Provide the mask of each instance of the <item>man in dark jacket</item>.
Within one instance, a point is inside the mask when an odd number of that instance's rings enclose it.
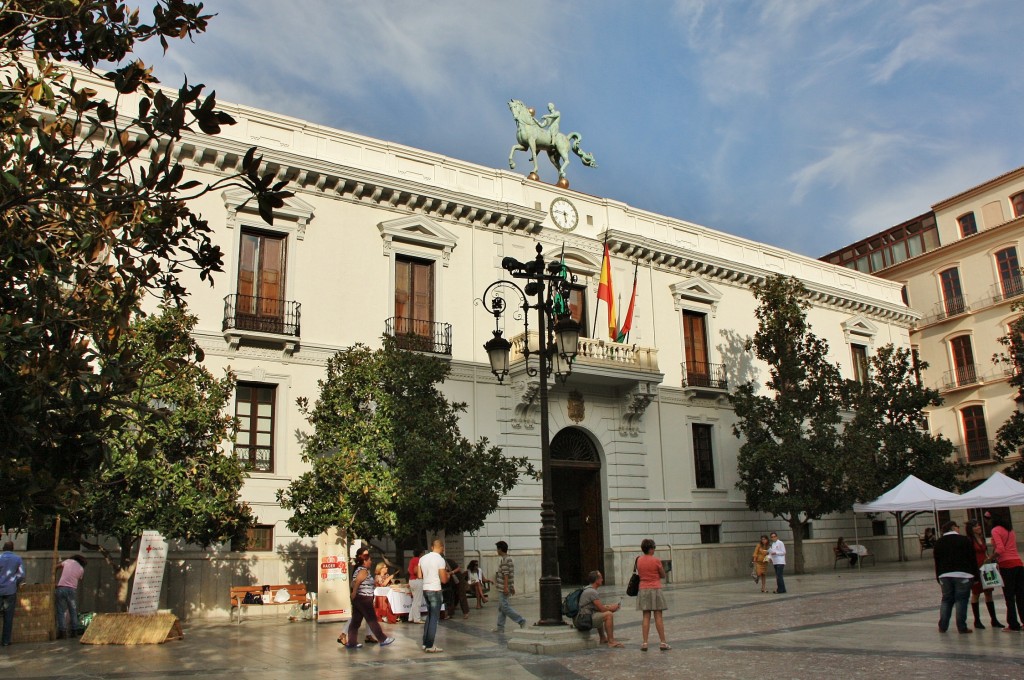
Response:
[[[948,629],[950,617],[955,603],[956,609],[956,624],[958,632],[962,634],[974,633],[967,625],[967,608],[973,581],[981,579],[971,539],[958,533],[959,527],[955,521],[948,521],[942,527],[943,536],[936,541],[933,553],[936,577],[942,592],[942,596],[938,626],[940,632],[945,633]]]

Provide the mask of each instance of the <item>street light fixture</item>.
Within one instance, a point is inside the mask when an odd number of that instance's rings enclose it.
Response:
[[[523,319],[524,331],[523,355],[528,376],[539,376],[539,398],[542,471],[541,538],[541,575],[539,580],[540,614],[539,626],[563,625],[561,610],[561,586],[557,557],[557,534],[551,481],[548,400],[548,378],[554,375],[564,383],[571,372],[573,362],[578,351],[580,327],[571,317],[567,303],[575,277],[567,272],[562,262],[556,261],[546,264],[542,255],[542,246],[538,243],[536,258],[526,264],[506,256],[501,265],[513,278],[527,280],[523,288],[511,281],[501,280],[490,283],[483,295],[484,305],[495,318],[495,328],[492,339],[485,344],[492,372],[501,384],[509,372],[511,345],[498,327],[500,318],[508,309],[504,295],[514,291],[519,297],[519,310],[512,316]],[[538,346],[537,351],[531,351],[529,336],[529,310],[537,310]],[[530,355],[537,355],[537,368],[530,366]]]

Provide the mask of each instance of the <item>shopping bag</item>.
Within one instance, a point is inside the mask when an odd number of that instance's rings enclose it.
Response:
[[[1003,580],[996,564],[992,563],[986,563],[980,566],[981,577],[981,581],[983,589],[989,589],[997,587],[1003,587]]]

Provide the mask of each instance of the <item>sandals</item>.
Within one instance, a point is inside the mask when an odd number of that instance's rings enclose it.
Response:
[[[640,651],[644,652],[648,651],[648,644],[646,643],[642,643],[640,649]]]
[[[671,649],[671,647],[666,643],[661,643],[659,647],[660,651],[666,651]]]
[[[348,646],[347,645],[347,634],[344,632],[342,632],[337,639],[337,643]]]

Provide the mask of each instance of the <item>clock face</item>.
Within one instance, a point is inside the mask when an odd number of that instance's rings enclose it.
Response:
[[[562,198],[557,198],[551,203],[550,212],[553,221],[559,228],[567,231],[571,231],[577,226],[578,220],[578,212],[572,203],[566,199]]]

